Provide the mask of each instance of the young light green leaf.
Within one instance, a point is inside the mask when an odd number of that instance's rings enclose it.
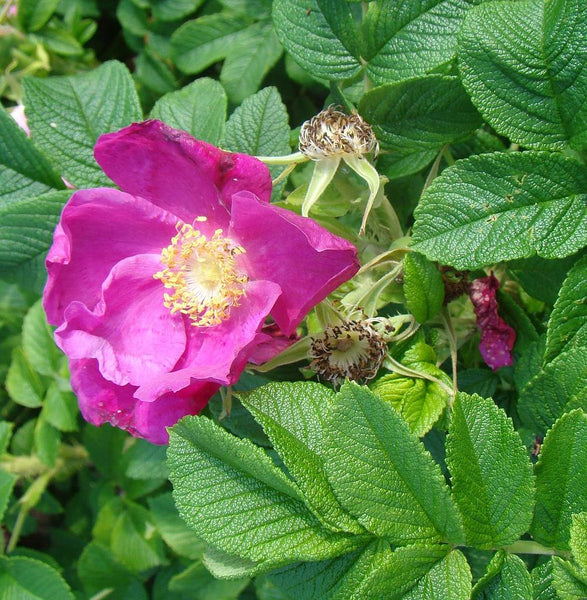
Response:
[[[4,140],[0,148],[0,210],[4,209],[12,202],[40,195],[53,189],[64,189],[64,184],[54,171],[46,157],[35,147],[32,141],[4,109],[0,106],[0,139]]]
[[[39,373],[43,375],[55,375],[60,366],[62,354],[55,344],[53,337],[53,329],[48,325],[41,301],[40,299],[31,308],[24,319],[22,335],[23,350],[34,369]]]
[[[572,522],[570,534],[570,546],[574,559],[577,564],[585,573],[587,576],[587,512],[572,515]]]
[[[404,292],[406,299],[406,305],[408,309],[414,316],[418,322],[423,323],[436,316],[441,310],[444,298],[444,286],[441,274],[437,266],[426,259],[423,255],[416,253],[408,253],[404,260]]]
[[[18,404],[30,408],[36,408],[42,406],[42,401],[45,391],[45,382],[34,369],[22,349],[16,348],[12,355],[12,361],[8,370],[5,383],[6,389],[12,400]]]
[[[186,131],[197,139],[205,141],[214,145],[219,145],[224,136],[224,127],[226,118],[227,104],[226,94],[221,84],[211,78],[201,78],[191,83],[180,90],[168,93],[157,101],[149,117],[161,120],[173,127]]]
[[[99,135],[116,130],[143,118],[132,77],[123,63],[112,61],[104,63],[92,71],[65,77],[37,78],[24,79],[24,102],[30,127],[37,145],[61,167],[60,172],[69,182],[78,187],[92,187],[112,184],[93,158],[93,148]]]
[[[536,508],[530,532],[537,541],[560,550],[570,550],[570,533],[573,514],[587,512],[587,489],[585,485],[587,478],[587,414],[580,410],[575,410],[561,417],[547,434],[541,449],[539,460],[536,466]]]
[[[524,563],[518,556],[499,551],[495,555],[488,566],[486,574],[479,580],[473,589],[471,600],[531,600],[533,596],[532,581]]]
[[[580,347],[558,356],[545,366],[523,389],[518,402],[518,412],[528,426],[533,428],[534,433],[544,436],[546,432],[562,414],[577,407],[587,411],[587,347]]]
[[[197,74],[214,63],[226,58],[233,44],[240,36],[250,23],[250,18],[226,13],[216,13],[186,22],[175,31],[171,38],[172,52],[172,57],[177,67],[186,74]]]
[[[459,66],[465,86],[474,103],[491,126],[501,134],[526,147],[540,149],[561,149],[568,143],[579,150],[587,145],[587,113],[585,109],[585,97],[587,93],[587,73],[584,67],[584,32],[587,20],[582,0],[524,0],[500,4],[484,3],[471,9],[465,19],[459,39]]]
[[[453,483],[452,492],[460,511],[468,545],[485,549],[511,544],[527,531],[531,521],[534,501],[534,489],[531,465],[524,446],[510,419],[489,399],[459,393],[454,402],[447,440],[447,462]]]
[[[54,427],[59,430],[65,432],[77,431],[78,427],[77,423],[79,412],[77,398],[72,392],[61,390],[59,386],[56,382],[52,382],[49,386],[43,404],[43,418]]]
[[[471,572],[466,559],[459,550],[450,551],[448,546],[409,546],[397,548],[386,557],[385,563],[371,574],[369,584],[369,594],[364,598],[384,598],[388,600],[468,600],[471,592]]]
[[[232,45],[224,63],[220,75],[220,81],[224,87],[231,102],[238,105],[246,98],[256,92],[269,71],[279,59],[283,50],[271,22],[258,22],[245,30]]]
[[[471,135],[473,131],[482,124],[481,118],[471,103],[457,76],[427,75],[380,86],[370,91],[362,98],[359,108],[360,113],[372,126],[378,140],[383,148],[407,155],[416,152],[439,151],[443,145]]]
[[[407,424],[390,406],[367,389],[348,382],[342,388],[328,417],[328,429],[329,435],[326,466],[328,476],[336,495],[343,506],[374,534],[388,537],[392,543],[433,542],[439,540],[460,541],[462,533],[458,515],[440,471],[420,442],[409,430]]]
[[[361,549],[334,559],[319,562],[296,564],[279,569],[268,575],[269,579],[285,597],[300,600],[310,600],[320,598],[320,600],[358,600],[369,597],[368,593],[372,591],[370,585],[370,576],[389,556],[391,552],[389,545],[381,540],[377,540]]]
[[[582,572],[571,563],[555,556],[552,560],[553,566],[553,582],[559,598],[562,600],[584,600],[587,596],[587,573]]]
[[[576,262],[564,282],[550,317],[547,330],[547,341],[544,362],[547,363],[563,352],[575,348],[587,345],[587,256],[585,256]]]
[[[359,72],[361,68],[358,50],[358,35],[347,3],[339,0],[275,0],[273,4],[273,20],[277,34],[286,49],[303,68],[316,77],[332,80],[339,80],[351,78]]]
[[[183,418],[171,431],[168,463],[174,488],[174,496],[180,515],[201,538],[225,552],[255,561],[268,561],[276,565],[299,560],[320,560],[341,554],[354,548],[360,542],[347,535],[333,533],[325,529],[305,506],[296,487],[272,462],[265,452],[248,441],[236,438],[207,418]]]
[[[364,41],[363,58],[368,61],[367,72],[371,79],[377,84],[405,79],[434,71],[455,58],[457,46],[457,34],[470,3],[466,0],[425,0],[416,3],[406,2],[399,3],[392,8],[386,0],[379,0],[369,3],[369,9],[362,24]]]
[[[61,600],[74,600],[74,596],[66,582],[57,571],[45,563],[31,558],[16,556],[10,557],[0,556],[0,597],[4,598],[25,599],[57,598]]]
[[[343,510],[335,496],[326,475],[324,462],[326,430],[325,419],[334,396],[334,392],[322,385],[312,382],[283,382],[269,384],[249,393],[240,395],[241,401],[262,426],[287,468],[302,490],[307,505],[326,526],[335,530],[343,530],[359,534],[365,531],[356,520]]]
[[[474,269],[501,261],[527,257],[537,254],[546,258],[560,258],[572,253],[587,244],[587,167],[560,155],[540,152],[507,153],[497,152],[464,158],[445,170],[427,189],[414,213],[413,248],[433,260],[462,269]]]
[[[44,464],[53,467],[57,458],[61,440],[61,436],[59,431],[46,421],[43,417],[39,417],[36,421],[34,435],[34,449],[35,453]]]

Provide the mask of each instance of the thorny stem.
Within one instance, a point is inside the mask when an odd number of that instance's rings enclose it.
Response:
[[[448,338],[451,356],[452,374],[452,381],[453,389],[451,397],[449,401],[449,406],[451,406],[458,391],[457,372],[457,340],[456,336],[450,315],[446,307],[443,307],[441,314],[442,318]]]

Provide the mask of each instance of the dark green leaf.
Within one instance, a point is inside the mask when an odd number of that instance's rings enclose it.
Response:
[[[587,416],[583,411],[575,410],[563,416],[546,435],[536,467],[536,484],[537,490],[535,515],[530,531],[536,540],[548,546],[563,550],[569,550],[570,533],[572,521],[572,515],[587,511],[587,489],[585,485],[587,478]]]
[[[535,149],[561,149],[568,143],[580,150],[587,145],[587,114],[585,102],[587,91],[587,72],[584,68],[584,33],[587,22],[587,17],[582,0],[525,0],[500,3],[487,2],[473,8],[465,19],[459,40],[459,65],[465,86],[477,108],[495,130],[519,144]]]
[[[59,573],[45,563],[29,558],[16,556],[12,557],[0,556],[0,597],[13,600],[41,600],[45,599],[74,600],[74,597],[69,587]]]
[[[3,522],[4,515],[14,486],[17,480],[17,476],[2,470],[0,470],[0,522]]]
[[[24,31],[32,32],[40,29],[50,18],[59,4],[59,0],[19,0],[18,5],[18,21]]]
[[[551,560],[536,567],[531,571],[531,575],[533,590],[533,600],[560,600],[553,585],[553,565]]]
[[[196,11],[203,3],[204,0],[157,0],[153,6],[153,17],[158,20],[165,21],[173,21],[181,19]]]
[[[416,221],[413,231],[413,247],[431,259],[461,269],[476,269],[499,261],[527,257],[537,254],[546,258],[561,258],[576,251],[587,243],[587,169],[582,165],[558,155],[539,152],[497,153],[480,155],[461,160],[438,176],[426,191],[414,214]]]

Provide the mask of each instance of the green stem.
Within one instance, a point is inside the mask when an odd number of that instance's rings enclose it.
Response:
[[[298,164],[301,163],[306,162],[310,159],[300,152],[296,152],[291,154],[282,156],[256,156],[257,159],[266,164],[277,165],[289,165],[292,163]]]
[[[568,555],[553,548],[547,547],[539,543],[532,540],[518,540],[518,541],[502,549],[508,552],[518,554],[552,555],[561,555],[565,556]]]
[[[28,513],[28,508],[22,505],[21,507],[14,525],[10,539],[6,548],[6,553],[9,554],[14,550],[18,542],[22,528],[24,524],[26,517]]]

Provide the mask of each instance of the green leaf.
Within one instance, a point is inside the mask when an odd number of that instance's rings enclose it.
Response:
[[[155,524],[163,539],[172,550],[181,556],[196,560],[201,558],[204,550],[205,545],[201,539],[192,531],[180,517],[174,504],[171,493],[166,493],[159,496],[148,498],[148,504]]]
[[[553,585],[553,565],[551,559],[548,562],[540,564],[531,571],[531,575],[533,590],[533,600],[560,600]]]
[[[288,566],[273,572],[266,577],[288,598],[295,598],[299,600],[309,600],[313,599],[328,600],[355,600],[374,596],[368,596],[370,575],[378,568],[390,553],[389,545],[379,539],[361,549],[334,559],[319,562],[296,564]]]
[[[536,468],[536,508],[530,532],[537,541],[560,550],[570,550],[570,533],[573,514],[587,512],[587,491],[585,484],[587,477],[587,416],[583,411],[575,410],[561,417],[547,434],[544,440]]]
[[[348,382],[342,388],[328,417],[329,446],[327,450],[326,470],[332,486],[341,504],[374,534],[388,537],[393,544],[449,540],[458,542],[463,534],[456,510],[439,469],[418,439],[410,432],[406,423],[390,406],[367,389]]]
[[[560,155],[538,152],[498,153],[480,155],[461,160],[441,173],[427,189],[414,213],[413,248],[423,253],[430,259],[462,269],[475,269],[501,261],[527,257],[537,254],[546,258],[561,258],[576,251],[587,243],[587,168]]]
[[[74,596],[65,581],[59,573],[45,563],[31,558],[16,556],[12,557],[0,556],[0,597],[18,600],[40,600],[51,598],[62,600],[74,600]]]
[[[523,389],[518,402],[518,412],[528,426],[532,427],[535,433],[543,436],[546,432],[562,414],[577,407],[587,410],[587,347],[581,347],[558,356],[545,366],[543,370],[530,381]]]
[[[215,63],[226,58],[234,42],[242,35],[242,31],[250,24],[249,18],[232,14],[217,13],[211,15],[207,15],[185,23],[175,31],[171,38],[172,50],[172,57],[177,67],[186,74],[196,74]]]
[[[224,126],[226,118],[227,100],[223,87],[215,80],[208,78],[201,78],[191,83],[180,90],[168,93],[157,101],[150,115],[151,118],[159,119],[173,127],[186,131],[196,138],[218,146],[224,136]]]
[[[220,74],[220,81],[224,87],[230,100],[235,104],[239,104],[246,98],[257,91],[266,75],[279,59],[283,50],[271,22],[259,22],[246,29],[231,46]]]
[[[145,48],[136,56],[134,75],[137,81],[146,88],[153,91],[158,95],[167,93],[176,90],[179,86],[174,73],[167,63],[147,48]]]
[[[59,431],[41,417],[37,419],[34,435],[35,446],[35,453],[43,463],[51,467],[55,465],[61,440],[61,436]]]
[[[482,120],[470,101],[458,78],[449,76],[435,75],[428,75],[400,81],[375,88],[367,93],[362,99],[359,108],[360,113],[372,126],[378,140],[383,148],[407,155],[417,152],[438,151],[446,144],[471,135],[481,125]]]
[[[133,576],[132,572],[116,559],[109,547],[96,541],[91,541],[84,549],[79,559],[77,567],[79,577],[87,591],[91,593],[96,593],[104,589],[113,588],[120,588],[126,586],[133,580]]]
[[[0,523],[3,522],[4,515],[10,498],[11,497],[13,488],[18,478],[17,476],[2,470],[0,470]]]
[[[204,0],[157,0],[153,6],[153,17],[158,20],[165,21],[172,21],[179,20],[194,12],[202,5]]]
[[[174,498],[180,514],[197,535],[224,552],[255,561],[267,561],[279,564],[301,560],[320,560],[349,551],[358,543],[350,536],[332,533],[323,528],[301,500],[299,492],[285,475],[275,467],[265,452],[248,441],[236,438],[205,417],[183,418],[171,431],[168,464],[174,489]]]
[[[570,547],[575,561],[580,568],[587,574],[587,512],[572,515],[572,522],[570,534]]]
[[[8,393],[13,401],[22,406],[30,408],[36,408],[42,406],[42,401],[45,391],[45,383],[39,375],[34,369],[20,347],[13,352],[11,363],[7,374],[5,383]]]
[[[344,511],[335,497],[326,475],[324,461],[326,429],[325,420],[329,407],[332,403],[334,394],[330,389],[314,382],[281,382],[269,384],[249,393],[240,394],[241,401],[261,425],[292,476],[296,481],[304,495],[307,505],[326,526],[334,530],[341,530],[357,533],[364,533],[364,529],[350,515]]]
[[[466,559],[460,551],[456,550],[451,551],[447,546],[410,546],[397,548],[387,558],[386,562],[370,576],[370,594],[365,598],[385,598],[385,600],[468,600],[471,592],[471,572]]]
[[[21,281],[23,277],[29,280],[27,288],[35,287],[41,290],[46,276],[43,260],[52,242],[54,229],[58,222],[62,208],[71,195],[71,191],[53,191],[42,195],[11,203],[0,208],[0,274],[3,278]]]
[[[232,114],[226,124],[225,138],[222,147],[231,151],[260,156],[276,156],[285,155],[290,153],[289,137],[290,133],[287,110],[281,99],[279,92],[275,87],[267,87],[245,100]],[[270,171],[273,178],[277,177],[285,167],[279,166],[271,166]]]
[[[587,145],[587,114],[584,103],[587,90],[587,72],[584,68],[584,35],[587,19],[582,0],[524,0],[497,4],[490,2],[472,8],[465,19],[459,40],[459,66],[465,87],[482,115],[497,132],[526,147],[541,149],[561,149],[568,143],[579,150]]]
[[[367,73],[375,84],[399,80],[432,72],[455,58],[457,46],[457,35],[463,19],[471,3],[466,0],[423,0],[419,2],[400,2],[391,7],[386,0],[378,0],[369,4],[369,9],[362,24],[364,41],[363,58],[368,61]]]
[[[132,78],[126,67],[122,63],[110,61],[91,71],[66,77],[30,78],[24,80],[24,102],[30,127],[37,145],[59,165],[63,176],[76,187],[93,187],[112,184],[93,158],[93,148],[99,135],[119,129],[141,119],[142,114]]]
[[[531,600],[533,596],[532,581],[524,563],[518,556],[501,551],[496,553],[488,566],[486,574],[476,583],[470,600]]]
[[[3,108],[0,107],[0,139],[4,140],[0,148],[0,210],[5,209],[7,205],[19,199],[24,199],[42,194],[55,188],[63,189],[64,185],[60,178],[55,172],[46,158],[34,145],[32,141]]]
[[[23,350],[34,369],[39,373],[43,375],[55,375],[59,369],[62,356],[54,341],[52,328],[48,325],[41,301],[40,299],[31,308],[24,319],[22,335]]]
[[[49,423],[62,432],[68,432],[77,431],[79,410],[76,396],[72,392],[61,390],[55,381],[49,385],[43,404],[43,418]]]
[[[193,563],[189,567],[173,577],[170,581],[169,586],[169,591],[173,592],[186,594],[192,600],[236,600],[241,592],[249,584],[249,577],[230,580],[218,580],[208,571],[202,563]]]
[[[467,544],[484,549],[511,544],[527,531],[531,521],[534,501],[534,490],[532,468],[522,441],[504,411],[498,408],[491,399],[459,393],[454,402],[447,440],[447,463],[451,474],[453,496],[461,513]]]
[[[408,309],[414,316],[418,322],[423,323],[436,316],[442,308],[444,297],[444,286],[441,273],[435,264],[427,260],[423,255],[416,253],[408,253],[404,260],[404,292],[406,299],[406,305]]]
[[[547,330],[547,342],[544,362],[547,363],[563,352],[587,345],[587,256],[585,256],[575,263],[564,282],[550,317]]]
[[[563,560],[559,557],[553,557],[553,574],[554,586],[557,592],[558,596],[561,600],[584,600],[587,596],[587,574],[580,572],[572,563]]]
[[[31,32],[39,30],[50,18],[59,4],[59,0],[19,0],[18,5],[18,21],[23,30],[27,32]]]
[[[361,68],[358,50],[358,35],[347,3],[339,0],[274,0],[273,5],[273,20],[277,34],[286,49],[300,66],[316,77],[332,80],[339,80],[351,78],[359,72]]]

